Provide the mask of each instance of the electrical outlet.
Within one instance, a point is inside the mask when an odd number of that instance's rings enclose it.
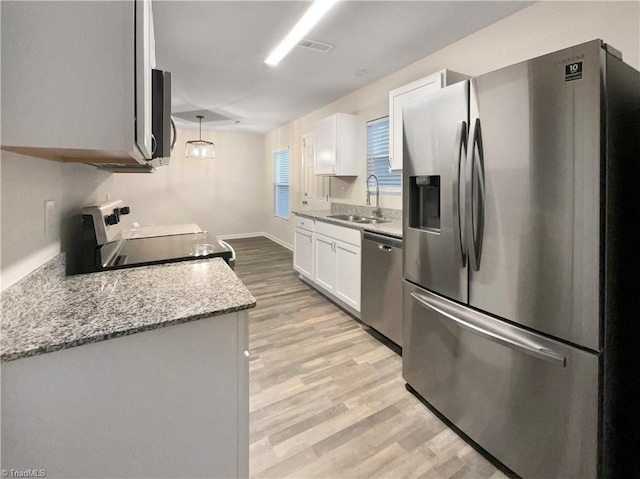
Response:
[[[106,200],[107,202],[110,201],[111,197],[111,194],[110,193],[106,193]]]
[[[45,233],[45,237],[49,239],[53,239],[54,232],[55,210],[55,205],[54,200],[47,200],[44,205],[45,207],[45,223],[44,227]]]

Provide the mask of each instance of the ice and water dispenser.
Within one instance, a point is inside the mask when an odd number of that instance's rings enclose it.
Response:
[[[440,231],[441,224],[440,211],[440,176],[429,175],[431,176],[415,176],[409,177],[409,227],[436,232]]]

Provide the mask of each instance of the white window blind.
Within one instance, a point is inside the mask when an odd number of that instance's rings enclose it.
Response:
[[[401,180],[402,176],[400,172],[389,172],[389,118],[385,117],[367,123],[367,178],[370,174],[374,174],[378,179],[381,195],[401,195]],[[375,183],[372,178],[371,183],[372,188]]]
[[[273,157],[274,173],[274,215],[284,219],[289,219],[289,149],[284,149],[275,152]]]

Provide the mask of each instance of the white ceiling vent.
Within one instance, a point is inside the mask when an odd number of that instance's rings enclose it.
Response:
[[[312,50],[317,52],[326,53],[333,49],[334,45],[322,42],[306,39],[301,41],[298,45],[301,47]]]

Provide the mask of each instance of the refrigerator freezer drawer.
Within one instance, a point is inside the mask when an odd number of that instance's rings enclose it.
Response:
[[[403,281],[404,321],[403,377],[421,396],[471,438],[508,467],[524,478],[549,477],[578,478],[597,477],[598,389],[598,356],[534,334],[465,307]]]

